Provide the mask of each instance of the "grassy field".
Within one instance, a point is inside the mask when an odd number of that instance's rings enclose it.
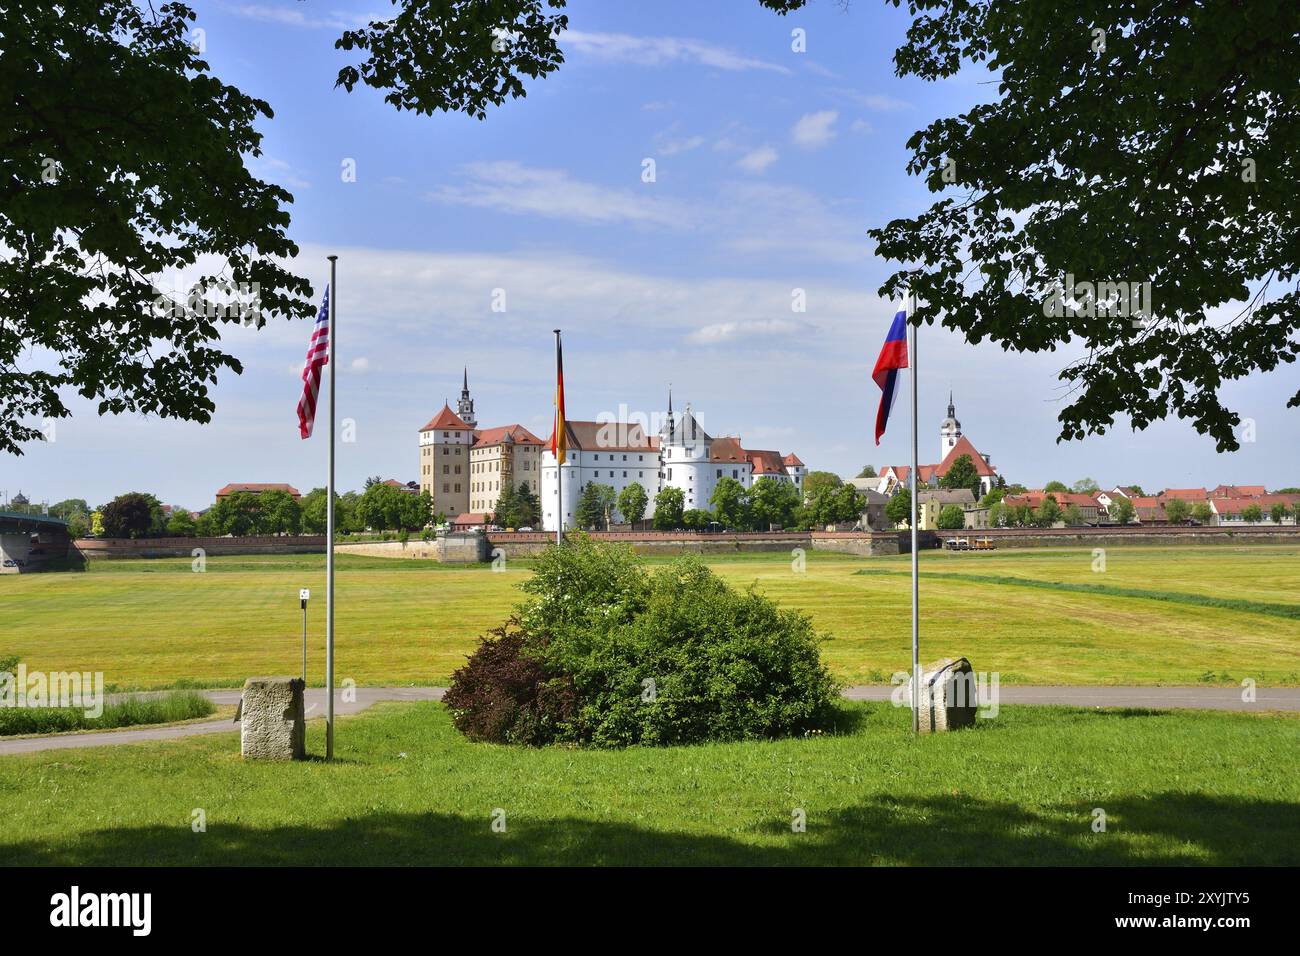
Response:
[[[923,554],[922,649],[925,660],[947,655],[966,655],[980,671],[998,671],[1005,683],[1154,684],[1235,683],[1248,676],[1265,686],[1300,685],[1300,551],[1292,546],[1109,548],[1100,573],[1090,549]],[[101,670],[115,687],[235,686],[254,673],[296,673],[302,665],[298,588],[311,586],[310,677],[323,682],[324,556],[209,558],[206,573],[192,573],[189,559],[97,562],[88,573],[8,576],[0,580],[0,654],[19,653],[30,669]],[[529,572],[527,562],[511,562],[504,572],[347,555],[338,560],[337,678],[372,684],[444,684],[484,631],[502,620],[521,596],[516,587]],[[784,605],[806,611],[831,638],[823,651],[836,676],[848,683],[888,681],[891,674],[909,668],[909,600],[908,557],[863,559],[809,552],[805,573],[794,573],[788,555],[754,554],[709,558],[716,571],[737,586],[754,585]]]
[[[907,711],[884,705],[846,705],[843,734],[808,739],[624,751],[533,750],[467,743],[453,728],[441,704],[389,704],[339,723],[337,763],[254,764],[241,761],[234,732],[167,742],[0,758],[0,852],[8,864],[763,864],[1300,864],[1300,776],[1295,775],[1299,719],[1205,712],[1184,714],[1011,707],[970,731],[913,740]],[[309,722],[308,750],[322,751],[321,721]],[[205,812],[207,832],[192,832],[193,810]],[[490,829],[496,809],[505,811],[505,834]],[[791,831],[796,809],[806,814],[806,833]],[[1093,832],[1094,810],[1105,811],[1106,832]]]

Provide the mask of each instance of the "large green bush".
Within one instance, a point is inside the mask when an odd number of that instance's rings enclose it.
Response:
[[[461,669],[451,691],[458,725],[476,739],[539,743],[549,740],[599,746],[688,743],[788,736],[829,727],[836,711],[837,688],[819,657],[819,640],[807,616],[784,610],[754,591],[738,592],[719,579],[698,558],[681,558],[649,573],[627,547],[594,542],[583,536],[542,554],[532,578],[522,586],[530,597],[518,610],[520,630],[518,647],[502,648],[500,632],[475,654],[496,659],[496,665]],[[535,694],[558,681],[566,688],[564,716],[547,709],[547,733],[536,734],[537,721],[527,720],[525,734],[504,714],[537,714]],[[535,673],[515,659],[515,654],[538,664]],[[505,724],[513,732],[495,733],[491,728]],[[488,686],[493,674],[501,674],[497,686]]]

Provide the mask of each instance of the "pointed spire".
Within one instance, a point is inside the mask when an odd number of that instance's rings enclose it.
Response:
[[[463,369],[463,382],[462,391],[459,398],[457,411],[462,420],[472,428],[477,427],[477,422],[474,409],[474,403],[469,393],[467,365]]]
[[[664,428],[664,432],[666,432],[666,439],[668,443],[673,443],[675,436],[675,423],[672,402],[672,386],[669,382],[668,393],[668,405],[666,421]]]

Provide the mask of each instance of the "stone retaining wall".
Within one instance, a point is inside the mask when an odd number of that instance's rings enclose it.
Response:
[[[76,540],[75,545],[87,559],[158,557],[191,557],[194,549],[201,548],[208,556],[229,555],[323,553],[326,545],[325,535],[299,535],[295,536],[194,537],[124,539],[110,538],[89,538]]]
[[[994,529],[978,531],[919,532],[921,551],[940,546],[945,537],[989,538],[997,548],[1016,548],[1203,545],[1208,544],[1300,544],[1300,528],[1266,527],[1133,527],[1028,529]],[[641,554],[722,554],[744,552],[789,552],[796,548],[869,556],[908,553],[911,535],[906,530],[866,532],[803,532],[683,533],[643,531],[594,532],[593,539],[626,543]],[[197,538],[79,539],[73,545],[86,559],[191,557],[195,548],[202,548],[207,556],[324,553],[324,535]],[[408,542],[339,542],[335,549],[340,553],[364,554],[399,559],[421,559],[460,563],[490,560],[495,551],[508,559],[535,556],[555,541],[553,532],[492,532],[449,535],[426,543],[415,536]]]
[[[489,559],[489,548],[485,536],[477,534],[451,535],[426,542],[419,539],[413,539],[404,544],[399,541],[342,543],[335,546],[336,553],[358,554],[397,559],[416,559],[433,560],[445,563],[479,563]]]

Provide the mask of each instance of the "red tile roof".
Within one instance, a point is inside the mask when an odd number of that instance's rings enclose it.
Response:
[[[1213,499],[1211,503],[1218,514],[1240,514],[1243,509],[1252,505],[1260,506],[1262,512],[1267,515],[1275,504],[1282,504],[1292,511],[1300,501],[1300,494],[1288,494],[1263,495],[1256,497],[1244,497],[1222,498]]]
[[[1224,499],[1261,496],[1267,493],[1264,486],[1234,485],[1226,485],[1222,484],[1208,492],[1208,497],[1214,499]]]
[[[1208,494],[1205,488],[1187,488],[1185,489],[1167,489],[1161,493],[1158,497],[1164,499],[1179,499],[1187,501],[1203,501],[1207,499]]]
[[[784,457],[783,462],[786,466],[792,466],[803,467],[804,463],[792,452]]]
[[[748,461],[747,454],[740,444],[740,438],[724,436],[714,438],[711,444],[711,450],[710,462],[721,463],[725,462],[732,463],[744,463]]]
[[[571,450],[657,452],[659,447],[658,438],[646,436],[643,427],[635,423],[605,422],[566,420],[567,447]],[[549,449],[552,436],[548,436],[545,444]]]
[[[1054,498],[1059,506],[1064,509],[1072,504],[1082,508],[1101,508],[1100,502],[1093,496],[1078,493],[1066,492],[1056,492],[1028,491],[1021,495],[1008,495],[1003,498],[1004,503],[1017,504],[1026,504],[1034,508],[1040,507],[1043,500],[1049,496]]]
[[[450,522],[454,526],[460,525],[465,526],[481,525],[486,524],[490,516],[488,513],[471,513],[467,512],[459,515]]]
[[[966,436],[962,436],[937,467],[937,473],[940,477],[944,476],[955,461],[963,455],[969,455],[977,473],[981,477],[990,477],[996,473],[996,469],[987,462]]]
[[[461,430],[472,431],[471,427],[445,404],[443,408],[436,416],[420,429],[421,432],[433,430]]]
[[[888,470],[892,471],[900,484],[908,485],[910,474],[910,466],[887,466]],[[934,475],[936,465],[918,465],[918,473],[919,480],[922,485],[930,483],[929,482]]]
[[[747,458],[752,464],[753,475],[756,477],[769,474],[787,474],[780,453],[774,450],[762,450],[746,449],[745,453]]]
[[[543,445],[543,441],[521,425],[517,424],[508,425],[475,431],[474,447],[485,447],[503,443],[508,435],[514,444]]]
[[[237,492],[247,492],[258,493],[275,490],[288,492],[292,496],[296,498],[300,497],[299,491],[291,485],[283,483],[232,483],[224,486],[216,492],[216,498],[221,498]]]

